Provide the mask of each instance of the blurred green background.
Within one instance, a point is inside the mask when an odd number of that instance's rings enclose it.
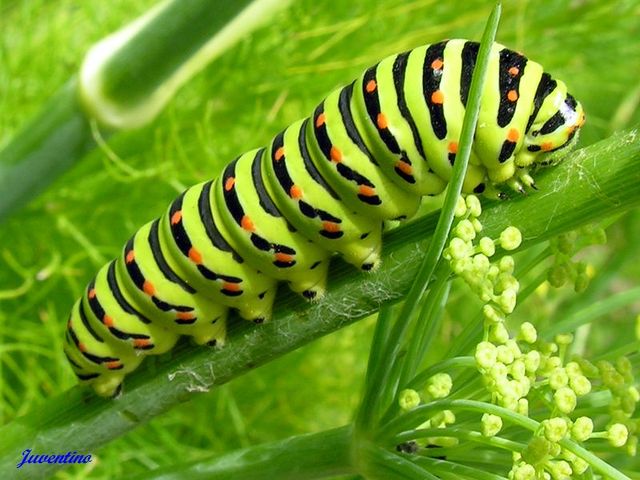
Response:
[[[116,254],[135,228],[160,214],[179,191],[193,183],[216,176],[223,165],[239,153],[265,144],[274,134],[293,121],[304,116],[332,89],[344,84],[384,56],[445,38],[479,38],[493,3],[484,1],[299,0],[265,27],[217,60],[187,85],[156,122],[145,128],[111,137],[108,151],[98,150],[53,184],[45,194],[0,226],[0,423],[33,409],[37,403],[76,384],[62,353],[62,331],[71,305],[96,270]],[[97,462],[57,473],[57,477],[113,478],[295,434],[345,424],[358,402],[373,323],[366,320],[308,346],[176,409],[93,453]],[[566,81],[573,95],[584,104],[588,119],[580,143],[586,146],[640,121],[640,5],[637,1],[555,0],[541,2],[505,1],[498,40],[544,65],[551,74]],[[76,72],[88,46],[154,5],[152,0],[4,0],[0,2],[0,148]],[[638,247],[629,239],[640,238],[640,217],[634,212],[612,223],[607,246],[591,248],[581,255],[593,266],[595,280],[606,278],[600,296],[638,284]],[[589,303],[593,298],[576,296],[569,287],[549,291],[544,287],[519,308],[514,317],[544,324],[573,302]],[[478,309],[465,288],[456,284],[438,347],[443,349]],[[632,330],[632,312],[624,310],[604,319],[621,327],[587,339],[594,352],[613,346]]]

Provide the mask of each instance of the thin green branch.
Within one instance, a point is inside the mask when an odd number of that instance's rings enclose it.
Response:
[[[445,287],[449,284],[450,270],[447,262],[439,262],[435,275],[435,280],[431,282],[429,290],[423,297],[423,305],[420,312],[413,312],[417,317],[413,320],[408,338],[408,344],[393,362],[390,378],[394,379],[384,397],[386,410],[379,421],[384,423],[386,419],[392,418],[401,408],[395,398],[401,389],[406,388],[409,378],[414,375],[416,370],[419,366],[424,354],[423,352],[432,339],[439,325],[439,321],[442,317],[442,310],[445,305],[441,302]]]
[[[480,108],[481,95],[488,67],[490,53],[497,31],[501,10],[499,2],[494,8],[488,20],[482,37],[469,92],[469,97],[460,135],[458,152],[443,204],[433,236],[412,283],[388,340],[381,353],[375,352],[378,362],[375,369],[379,389],[370,391],[372,398],[364,398],[364,402],[374,411],[367,416],[376,415],[383,407],[383,402],[395,396],[395,392],[388,392],[397,384],[391,381],[391,374],[396,365],[399,353],[404,346],[404,341],[414,319],[415,310],[433,277],[439,262],[453,222],[455,208],[460,195],[469,159]]]
[[[448,265],[443,261],[445,268],[441,275],[436,274],[436,279],[432,284],[424,299],[421,310],[418,314],[416,329],[414,332],[416,338],[409,344],[399,379],[399,388],[405,388],[410,378],[414,376],[431,343],[435,338],[441,324],[450,286],[449,273]]]
[[[377,409],[376,390],[382,388],[378,381],[379,375],[379,370],[382,366],[380,355],[389,339],[394,323],[393,306],[390,304],[382,306],[379,311],[369,356],[365,380],[365,386],[361,404],[356,414],[355,424],[358,431],[363,432],[370,431],[374,426],[377,413]],[[398,321],[397,316],[395,316],[395,321]]]
[[[72,166],[90,150],[95,147],[91,134],[89,123],[77,100],[76,81],[71,81],[57,92],[44,107],[39,115],[24,127],[0,153],[0,221],[21,208],[44,189],[56,178]]]
[[[379,388],[377,392],[380,399],[378,406],[386,409],[381,417],[383,419],[392,416],[399,408],[399,404],[395,400],[400,390],[405,388],[405,381],[402,377],[402,371],[411,360],[410,356],[415,354],[412,350],[421,348],[420,342],[423,333],[435,330],[436,326],[434,318],[421,315],[422,311],[414,310],[412,319],[397,318],[396,322],[403,322],[408,325],[402,341],[396,340],[401,346],[396,357],[385,361],[390,364],[388,376],[390,380],[384,383],[378,379]],[[450,272],[448,262],[439,262],[433,275],[435,279],[430,282],[429,290],[422,298],[423,305],[428,302],[433,303],[435,298],[441,294],[444,287],[449,282]],[[376,422],[380,422],[379,416]]]
[[[403,432],[395,436],[391,442],[392,445],[420,438],[439,437],[448,437],[466,440],[487,446],[487,447],[507,450],[511,452],[521,452],[526,446],[526,444],[514,441],[496,436],[488,437],[477,431],[454,427],[448,427],[446,428],[431,428],[417,429]]]
[[[460,479],[487,480],[507,480],[507,477],[502,476],[474,468],[465,466],[457,463],[425,457],[419,457],[416,461],[417,463],[425,466],[425,468],[438,474],[443,478]]]

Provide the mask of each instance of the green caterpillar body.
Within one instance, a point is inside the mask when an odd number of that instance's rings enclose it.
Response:
[[[452,40],[421,47],[383,60],[352,83],[329,94],[309,118],[298,121],[276,136],[267,147],[247,152],[226,166],[220,178],[190,187],[174,201],[162,217],[142,227],[128,242],[120,256],[100,270],[73,308],[66,331],[65,352],[77,376],[103,396],[117,395],[125,375],[135,369],[147,354],[159,354],[170,350],[180,335],[192,335],[198,344],[223,343],[227,312],[235,308],[243,318],[259,323],[270,318],[278,282],[287,282],[293,290],[312,300],[324,294],[330,256],[337,253],[361,270],[374,270],[379,263],[383,220],[410,218],[417,210],[422,196],[442,193],[450,178],[479,44],[472,41]],[[574,142],[585,117],[581,105],[568,93],[564,82],[553,80],[540,65],[515,52],[494,43],[468,170],[463,191],[498,196],[500,183],[518,191],[534,185],[529,168],[556,162],[560,151]]]

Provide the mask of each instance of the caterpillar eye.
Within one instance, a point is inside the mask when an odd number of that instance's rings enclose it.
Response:
[[[255,324],[269,321],[279,283],[287,283],[305,298],[316,301],[324,296],[330,257],[340,256],[365,272],[377,269],[383,229],[392,220],[403,220],[416,214],[423,197],[440,195],[446,188],[451,167],[458,151],[457,127],[462,123],[460,104],[466,105],[480,44],[464,40],[447,40],[402,53],[369,68],[355,81],[329,94],[306,119],[297,122],[277,134],[267,146],[238,156],[226,166],[220,178],[193,186],[180,195],[161,218],[140,228],[118,260],[101,269],[72,312],[64,344],[73,368],[80,368],[73,358],[93,364],[79,380],[90,383],[100,396],[121,388],[123,373],[133,371],[149,352],[144,347],[152,345],[158,352],[169,350],[181,334],[212,341],[208,345],[224,345],[227,313],[233,309]],[[567,92],[564,84],[545,73],[536,81],[520,81],[526,65],[539,66],[522,55],[495,44],[489,61],[487,85],[499,85],[500,92],[483,95],[481,120],[473,136],[472,155],[464,188],[494,200],[515,197],[536,186],[525,168],[556,163],[545,154],[561,147],[550,135],[567,122],[562,118],[534,123],[546,98]],[[398,452],[417,453],[419,446],[414,440],[397,445]],[[525,128],[515,110],[532,112]],[[577,102],[568,95],[565,107],[574,115]],[[584,118],[580,109],[580,119],[573,119],[578,129]],[[543,135],[547,141],[530,139]]]

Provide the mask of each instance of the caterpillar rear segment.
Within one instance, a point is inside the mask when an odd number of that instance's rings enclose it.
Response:
[[[323,296],[330,257],[337,253],[361,270],[373,270],[379,265],[382,225],[387,220],[408,218],[414,215],[422,196],[440,194],[450,180],[479,44],[461,39],[423,46],[385,59],[348,85],[329,94],[306,119],[300,120],[276,135],[267,147],[245,153],[226,166],[220,178],[190,187],[173,202],[163,216],[141,228],[127,244],[119,258],[102,268],[73,308],[66,332],[65,353],[80,380],[90,383],[100,396],[116,395],[126,374],[135,369],[146,355],[165,353],[181,335],[191,335],[198,344],[220,344],[224,341],[226,320],[230,309],[237,310],[242,317],[257,323],[270,319],[278,282],[285,282],[309,300]],[[494,43],[469,166],[462,190],[496,196],[504,186],[522,192],[535,185],[531,173],[537,167],[556,163],[575,141],[585,118],[581,105],[568,93],[565,84],[544,72],[541,66],[518,53]]]

